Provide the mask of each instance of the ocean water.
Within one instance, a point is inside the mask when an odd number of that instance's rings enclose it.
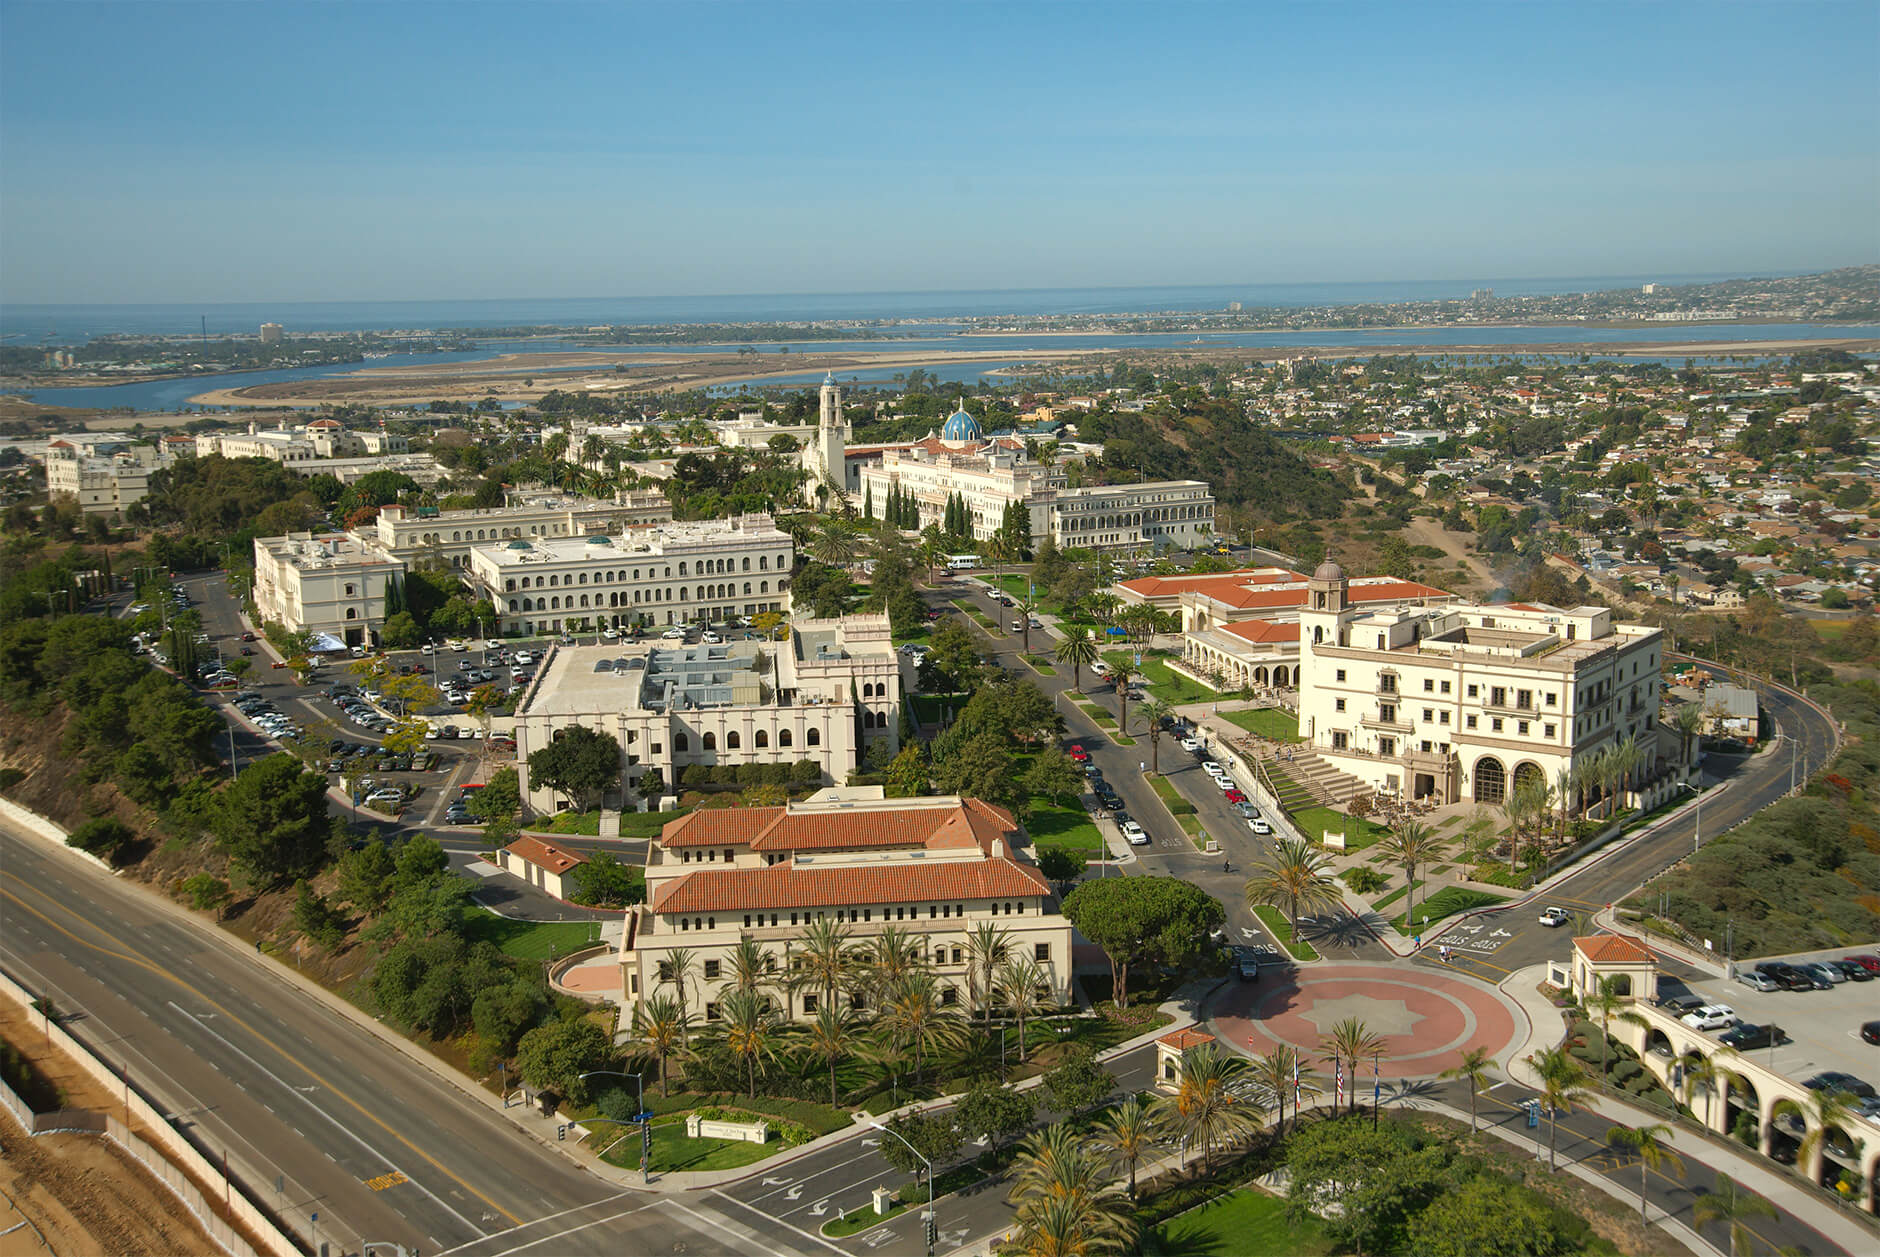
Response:
[[[252,333],[263,322],[279,322],[291,333],[673,323],[878,320],[941,321],[966,317],[1218,310],[1235,301],[1251,306],[1305,307],[1461,298],[1480,288],[1493,288],[1498,296],[1538,296],[1635,288],[1644,283],[1691,284],[1741,277],[1728,274],[1702,274],[1390,281],[1358,283],[1248,284],[1142,287],[528,299],[468,301],[286,302],[122,305],[26,305],[0,302],[0,339],[8,343],[78,344],[108,334],[183,335],[200,331],[206,318],[209,334]]]

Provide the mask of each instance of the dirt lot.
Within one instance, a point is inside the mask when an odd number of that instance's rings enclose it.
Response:
[[[57,1257],[85,1257],[124,1254],[206,1254],[220,1251],[176,1197],[102,1135],[53,1133],[30,1138],[7,1113],[0,1116],[0,1232],[24,1220],[33,1224],[4,1237],[0,1249],[11,1257],[46,1252],[31,1228],[36,1227]],[[59,1052],[47,1050],[41,1037],[31,1033],[23,1011],[10,1004],[0,1004],[0,1035],[22,1051],[48,1080],[63,1091],[68,1107],[88,1108],[124,1118],[123,1107]]]

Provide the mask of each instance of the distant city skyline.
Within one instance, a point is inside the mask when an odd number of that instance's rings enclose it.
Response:
[[[1343,283],[1488,277],[1799,273],[1880,261],[1880,83],[1870,68],[1880,11],[1872,2],[1577,5],[874,4],[542,5],[77,4],[0,1],[0,303],[25,304],[476,300]]]

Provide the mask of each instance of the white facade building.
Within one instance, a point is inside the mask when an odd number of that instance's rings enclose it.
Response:
[[[49,496],[73,498],[84,513],[105,516],[121,516],[128,507],[148,494],[150,473],[174,461],[158,446],[136,445],[108,447],[112,452],[88,453],[85,449],[62,439],[49,444],[44,459]]]
[[[386,584],[396,577],[401,580],[406,566],[343,534],[297,533],[254,541],[254,600],[261,619],[280,623],[290,630],[332,634],[349,645],[375,645],[383,625]]]
[[[582,538],[671,519],[670,501],[657,490],[618,490],[611,499],[592,499],[527,485],[508,489],[503,508],[412,512],[399,505],[382,506],[376,520],[353,533],[359,540],[407,562],[438,561],[459,569],[467,566],[470,552],[477,544],[516,539]]]
[[[403,454],[410,452],[406,436],[372,429],[348,430],[337,420],[319,419],[297,427],[288,427],[284,422],[275,429],[263,429],[251,421],[246,433],[201,433],[196,436],[196,451],[199,456],[220,455],[226,458],[258,457],[289,464],[315,460]]]
[[[562,728],[579,725],[610,734],[621,745],[623,785],[632,785],[651,769],[658,772],[663,792],[677,791],[691,771],[768,764],[784,770],[807,759],[818,767],[823,781],[841,781],[865,763],[871,747],[890,759],[898,751],[902,692],[899,660],[886,615],[858,615],[835,620],[802,620],[783,643],[742,640],[719,645],[651,644],[554,648],[516,709],[514,725],[521,785],[526,799],[537,811],[554,811],[562,800],[528,779],[528,753],[548,744]],[[602,800],[604,806],[620,806],[625,791],[617,788]]]
[[[477,593],[488,597],[497,610],[501,632],[546,633],[587,625],[619,627],[676,625],[786,609],[795,542],[765,514],[749,514],[737,519],[669,523],[631,529],[623,534],[519,537],[507,542],[473,544],[466,572]]]
[[[1328,561],[1309,578],[1309,603],[1298,612],[1298,676],[1300,733],[1325,762],[1389,794],[1501,805],[1519,783],[1532,777],[1550,786],[1583,757],[1631,736],[1646,751],[1640,779],[1654,777],[1667,758],[1666,739],[1659,737],[1661,629],[1614,622],[1605,608],[1560,609],[1536,604],[1356,607],[1341,567]]]

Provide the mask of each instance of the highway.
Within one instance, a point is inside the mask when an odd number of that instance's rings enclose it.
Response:
[[[521,1130],[498,1110],[310,995],[235,939],[150,894],[0,825],[0,962],[25,987],[49,994],[66,1027],[113,1064],[127,1064],[132,1079],[215,1160],[226,1154],[230,1170],[315,1253],[358,1254],[366,1241],[399,1243],[428,1255],[464,1246],[477,1253],[797,1253],[828,1249],[825,1242],[762,1227],[749,1210],[721,1199],[653,1198],[615,1188]],[[568,1228],[569,1210],[606,1217],[603,1223]]]

